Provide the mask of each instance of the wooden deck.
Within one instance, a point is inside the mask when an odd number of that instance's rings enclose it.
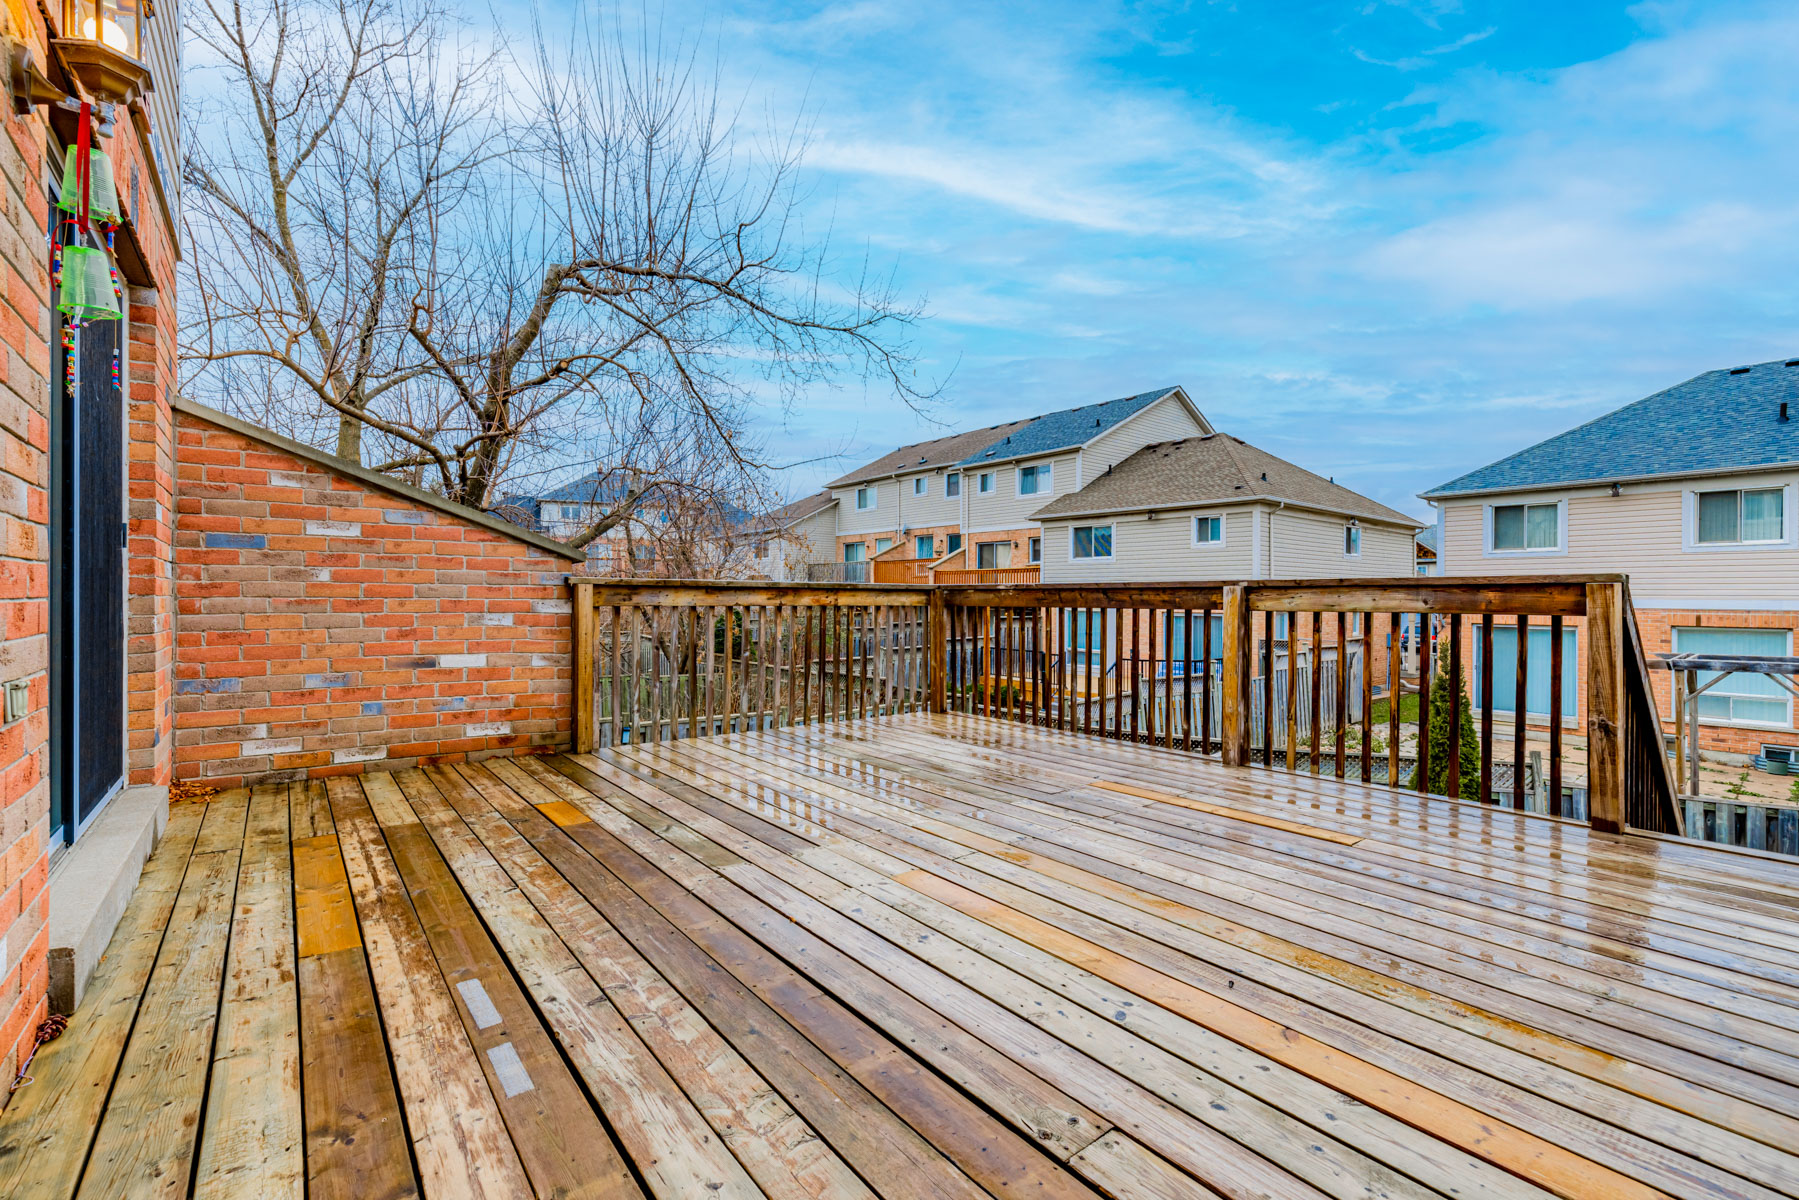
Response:
[[[44,1048],[0,1123],[0,1194],[11,1198],[528,1196],[785,1197],[1500,1197],[1799,1196],[1799,867],[1759,857],[1279,772],[1234,770],[1178,753],[967,717],[915,715],[602,752],[264,787],[178,807],[70,1031]]]

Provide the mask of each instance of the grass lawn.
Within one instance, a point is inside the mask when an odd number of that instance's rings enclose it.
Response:
[[[1418,717],[1419,698],[1416,693],[1402,695],[1400,699],[1400,717],[1402,724],[1409,723],[1415,724]],[[1377,728],[1383,727],[1389,720],[1390,703],[1388,698],[1378,698],[1373,701],[1370,715],[1372,724]]]

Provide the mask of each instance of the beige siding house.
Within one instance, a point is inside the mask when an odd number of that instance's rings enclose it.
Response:
[[[1793,656],[1799,620],[1799,358],[1708,372],[1423,493],[1438,512],[1439,573],[1452,576],[1609,572],[1626,573],[1647,653],[1680,652]],[[1701,749],[1722,757],[1766,754],[1799,756],[1793,699],[1774,680],[1737,673],[1714,683],[1700,699]],[[1669,674],[1652,671],[1665,721],[1673,718]],[[1583,720],[1584,698],[1574,688],[1563,721]],[[1577,654],[1583,628],[1571,634]]]
[[[1413,540],[1418,521],[1225,434],[1211,433],[1143,446],[1071,495],[1059,498],[1034,514],[1044,529],[1042,581],[1049,583],[1097,580],[1171,581],[1209,579],[1391,577],[1411,574]]]
[[[775,510],[757,531],[758,537],[752,546],[752,556],[757,572],[776,582],[803,582],[808,580],[808,564],[829,560],[836,544],[837,497],[829,491],[821,491]]]

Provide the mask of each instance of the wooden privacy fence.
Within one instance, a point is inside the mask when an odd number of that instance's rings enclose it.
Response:
[[[1579,815],[1564,797],[1583,796],[1588,819],[1599,828],[1679,833],[1683,825],[1625,580],[1603,577],[1277,581],[1148,585],[881,586],[576,581],[576,747],[647,741],[919,710],[972,713],[1090,735],[1219,755],[1227,765],[1273,767],[1399,786],[1525,809],[1529,779],[1544,783],[1550,815]],[[1584,704],[1584,779],[1569,771],[1568,737]],[[1401,675],[1401,647],[1423,645],[1416,679]]]

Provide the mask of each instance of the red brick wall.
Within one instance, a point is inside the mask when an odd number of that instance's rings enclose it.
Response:
[[[48,208],[37,165],[43,162],[45,136],[41,118],[9,118],[0,146],[4,180],[0,187],[0,262],[6,282],[0,301],[0,343],[4,343],[6,370],[0,380],[0,607],[5,619],[4,643],[0,647],[0,680],[26,679],[29,687],[28,714],[0,728],[0,947],[0,1079],[9,1083],[45,1011],[49,810],[48,715],[48,466],[51,351],[48,343],[49,279],[44,235]],[[15,19],[8,22],[10,32],[21,32]]]
[[[468,758],[566,743],[570,725],[570,605],[564,577],[572,564],[532,545],[181,411],[176,414],[176,590],[175,775],[214,783],[313,777]]]

